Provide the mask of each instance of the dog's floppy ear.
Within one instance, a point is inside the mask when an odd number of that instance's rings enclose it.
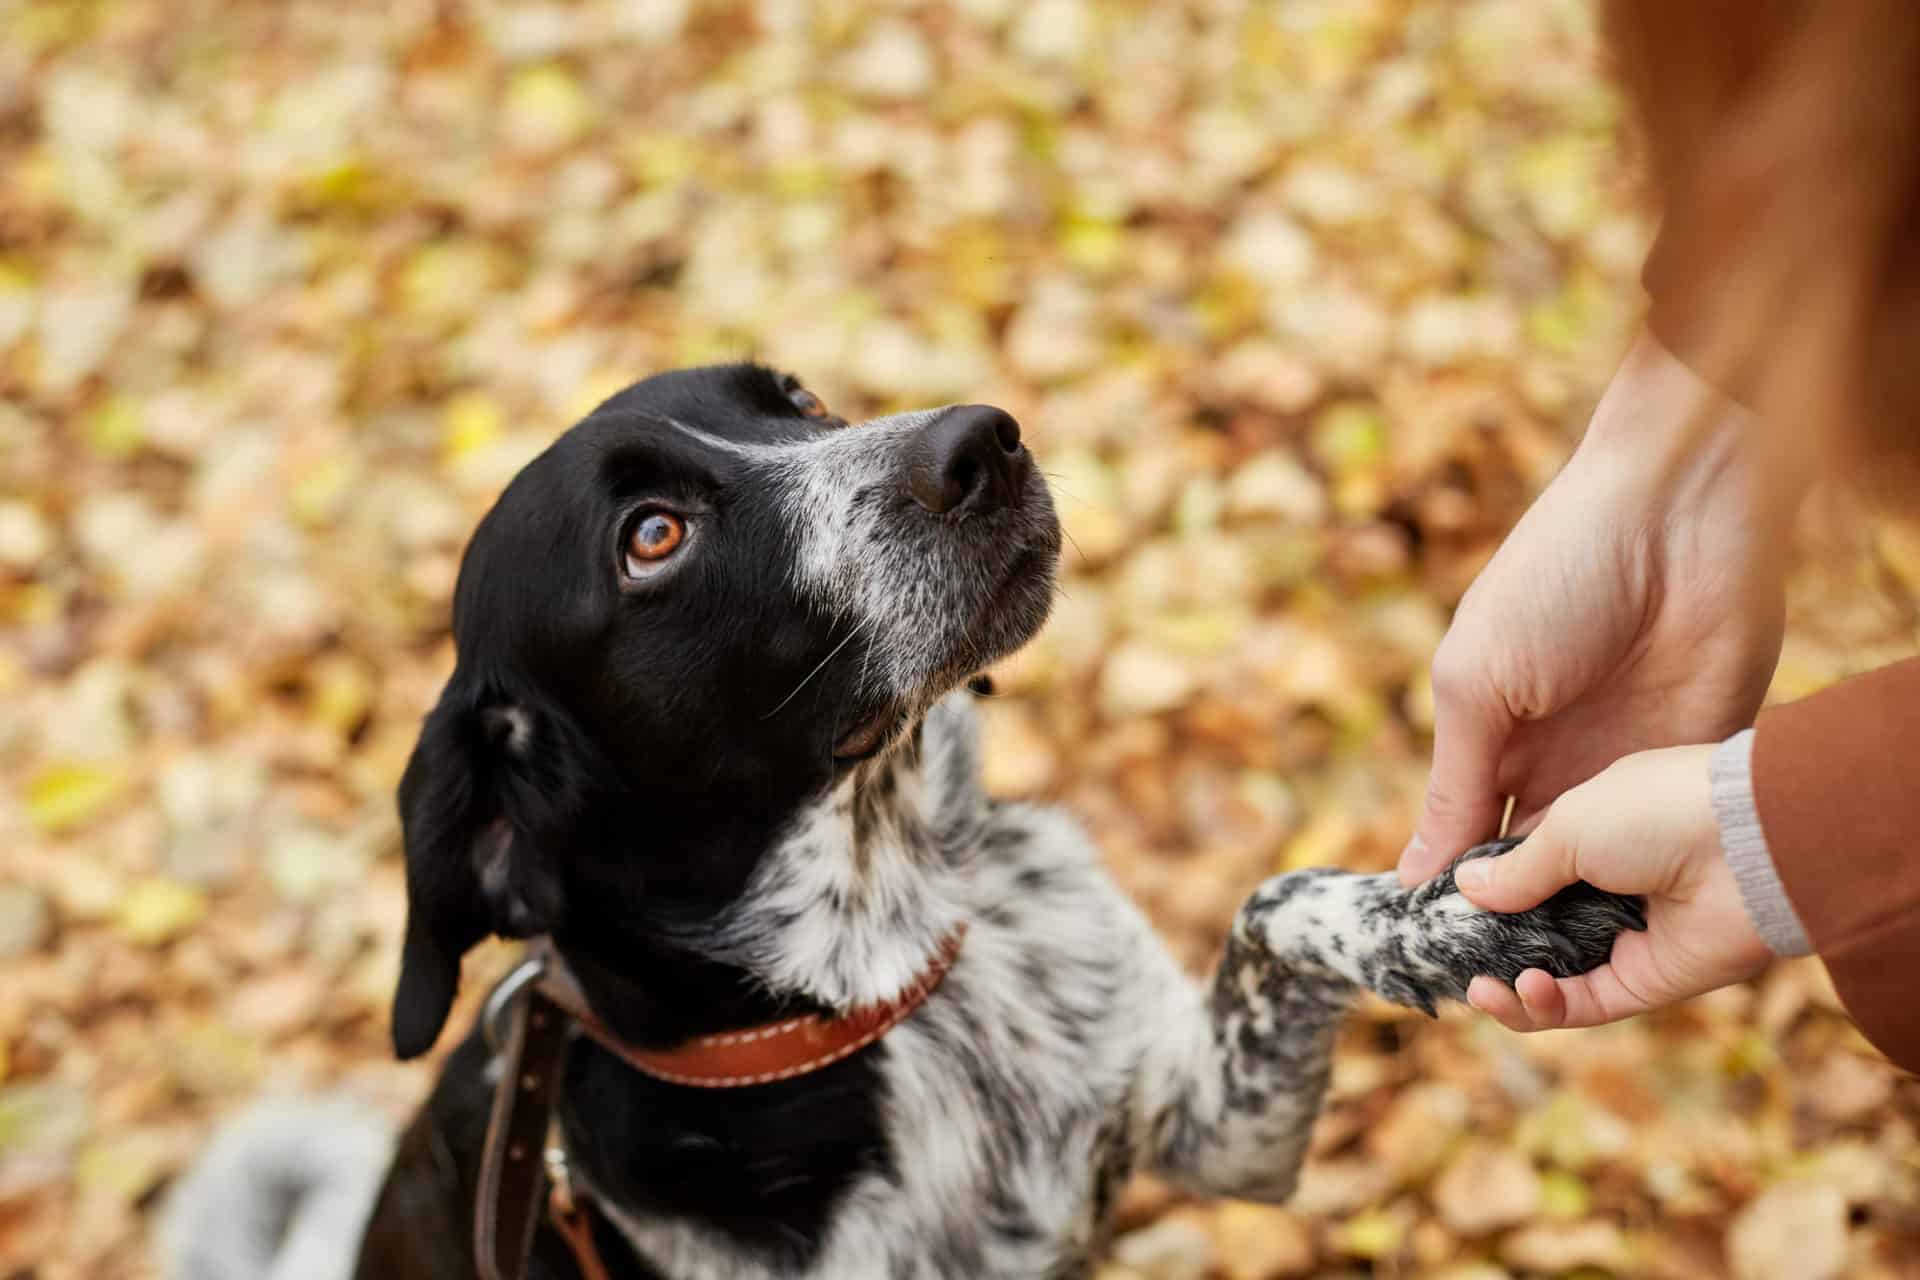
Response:
[[[398,789],[408,892],[408,917],[392,1020],[393,1043],[400,1059],[413,1058],[429,1050],[441,1031],[458,988],[461,960],[468,949],[490,934],[523,937],[552,930],[565,904],[553,850],[539,847],[557,807],[541,792],[540,752],[557,748],[560,735],[547,732],[548,716],[519,703],[468,691],[457,673],[428,717]]]

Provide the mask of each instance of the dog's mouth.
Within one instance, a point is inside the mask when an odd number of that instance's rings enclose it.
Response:
[[[894,701],[887,701],[871,711],[863,712],[850,730],[839,739],[833,750],[834,759],[846,763],[856,763],[877,755],[903,726],[907,718],[906,710]]]
[[[841,764],[857,763],[880,755],[922,714],[947,693],[1031,640],[1046,619],[1053,593],[1053,575],[1061,533],[1048,508],[1044,525],[1006,549],[1006,558],[990,572],[992,585],[975,596],[978,588],[957,594],[946,617],[922,625],[940,640],[936,650],[915,655],[926,664],[907,685],[864,691],[852,701],[845,723],[851,725],[836,741],[831,754]]]

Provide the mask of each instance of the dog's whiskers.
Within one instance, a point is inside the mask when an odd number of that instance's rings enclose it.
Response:
[[[785,698],[761,718],[763,720],[771,718],[785,708],[831,661],[842,650],[860,633],[857,625],[805,676]]]
[[[1088,563],[1086,556],[1064,521],[1059,521],[1060,533],[1071,545],[1083,564]],[[1062,495],[1075,502],[1081,501],[1077,496],[1058,483],[1058,473],[1047,471],[1042,473],[1049,478]]]
[[[862,691],[866,689],[870,671],[870,666],[873,653],[873,646],[870,642],[863,656],[862,667],[856,688]],[[871,629],[876,629],[877,625],[870,619],[864,619],[862,625],[867,625]]]

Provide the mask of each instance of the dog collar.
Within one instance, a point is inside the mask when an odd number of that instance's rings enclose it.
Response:
[[[955,960],[966,932],[964,922],[948,935],[927,970],[894,999],[836,1017],[805,1015],[758,1026],[701,1036],[668,1049],[643,1049],[619,1038],[592,1013],[574,977],[548,942],[539,940],[488,997],[481,1019],[482,1031],[496,1055],[497,1080],[482,1157],[475,1215],[475,1255],[482,1280],[521,1280],[537,1224],[542,1167],[566,1167],[552,1133],[561,1061],[574,1030],[584,1033],[640,1074],[676,1085],[708,1089],[752,1087],[800,1077],[842,1061],[870,1045],[913,1013],[940,984]],[[566,1242],[584,1276],[596,1280],[607,1275],[595,1249],[584,1190],[565,1178],[549,1177],[547,1206],[550,1223]]]
[[[965,934],[964,923],[947,936],[927,969],[894,999],[834,1017],[809,1014],[737,1030],[700,1036],[665,1050],[634,1047],[611,1031],[591,1012],[576,982],[556,953],[550,952],[538,989],[600,1045],[640,1073],[668,1083],[697,1088],[716,1089],[758,1086],[805,1075],[839,1062],[878,1040],[917,1009],[941,982],[956,957]]]

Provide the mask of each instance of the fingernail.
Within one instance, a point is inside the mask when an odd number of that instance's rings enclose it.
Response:
[[[1455,869],[1455,882],[1462,890],[1480,890],[1486,887],[1490,878],[1490,868],[1486,859],[1478,859],[1461,865]]]
[[[1428,856],[1428,847],[1423,839],[1417,834],[1408,841],[1399,858],[1397,866],[1402,884],[1410,886],[1425,878],[1426,868],[1422,865]]]

